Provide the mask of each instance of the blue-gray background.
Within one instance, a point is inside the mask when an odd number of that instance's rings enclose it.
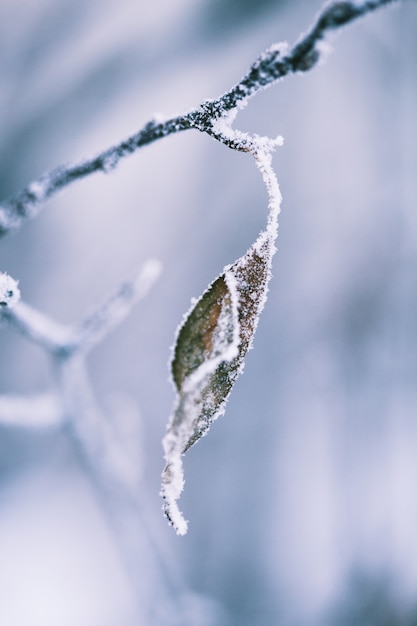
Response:
[[[174,398],[166,366],[176,327],[190,303],[225,266],[244,253],[265,223],[268,199],[253,161],[191,130],[144,148],[108,175],[97,174],[50,200],[40,216],[0,243],[0,268],[19,280],[23,299],[62,322],[75,322],[151,256],[159,258],[165,267],[160,281],[126,321],[94,351],[88,361],[94,388],[103,408],[129,405],[140,410],[143,502],[146,524],[152,528],[155,546],[143,551],[136,586],[145,590],[138,609],[136,588],[127,578],[95,494],[63,432],[0,426],[0,623],[4,626],[182,626],[411,625],[417,623],[417,218],[415,200],[417,193],[417,5],[408,1],[342,29],[325,64],[302,76],[289,77],[256,97],[237,118],[236,127],[261,134],[284,135],[285,143],[274,159],[284,199],[270,295],[243,376],[236,385],[225,414],[185,459],[186,487],[180,504],[191,524],[188,536],[178,539],[162,518],[158,493],[163,463],[161,441]],[[48,169],[96,153],[136,131],[156,113],[171,115],[228,90],[260,52],[277,40],[292,43],[308,27],[321,4],[317,1],[135,0],[2,0],[0,7],[0,196],[5,198]],[[0,393],[41,393],[49,388],[54,377],[43,353],[4,326],[0,330]],[[150,623],[147,604],[163,606]]]

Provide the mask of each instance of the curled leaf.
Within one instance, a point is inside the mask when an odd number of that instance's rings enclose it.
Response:
[[[262,232],[244,256],[225,268],[223,272],[208,288],[187,314],[177,333],[171,366],[173,379],[177,392],[177,398],[163,443],[165,453],[166,465],[162,475],[162,492],[165,515],[179,534],[186,534],[187,524],[178,508],[177,501],[183,489],[182,455],[207,432],[212,422],[222,414],[234,383],[243,369],[246,353],[251,347],[258,320],[266,299],[277,230],[277,218],[280,197],[277,182],[268,161],[260,164],[270,196],[270,213],[267,230]]]

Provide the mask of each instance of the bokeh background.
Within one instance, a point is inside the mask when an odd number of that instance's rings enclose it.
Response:
[[[146,300],[89,357],[90,376],[100,405],[116,421],[127,412],[139,420],[137,452],[141,465],[141,516],[129,531],[138,541],[135,576],[128,575],[100,500],[65,430],[0,424],[0,623],[5,626],[409,626],[417,624],[417,182],[417,4],[409,0],[346,27],[332,43],[334,50],[325,63],[305,75],[292,76],[257,96],[237,118],[237,128],[286,139],[274,158],[284,200],[273,281],[252,351],[223,416],[185,458],[186,484],[180,505],[189,521],[189,535],[178,538],[162,517],[159,489],[163,463],[161,441],[174,398],[167,365],[175,331],[193,296],[198,296],[226,265],[244,253],[265,223],[268,199],[253,161],[192,130],[156,143],[125,159],[113,173],[93,175],[50,200],[39,217],[0,242],[0,268],[19,280],[24,300],[60,321],[73,324],[151,256],[160,259],[165,270]],[[0,7],[0,195],[4,199],[53,166],[91,155],[134,133],[154,115],[179,113],[227,90],[267,46],[278,41],[294,42],[309,26],[322,3],[315,0],[175,0],[88,0],[2,0]],[[41,351],[4,325],[0,329],[0,394],[38,394],[54,385],[52,366]]]

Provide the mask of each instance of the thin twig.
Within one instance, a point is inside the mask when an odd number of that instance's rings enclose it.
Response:
[[[161,265],[159,261],[151,258],[141,269],[133,279],[122,284],[116,293],[94,312],[86,317],[73,332],[70,347],[71,351],[80,351],[85,354],[89,351],[126,318],[136,303],[146,295],[161,272]]]
[[[43,348],[47,353],[56,354],[65,351],[66,346],[70,345],[71,337],[71,330],[69,326],[65,326],[58,323],[53,319],[20,300],[12,309],[7,307],[0,310],[0,319],[5,319],[23,335],[34,343]]]
[[[0,423],[7,426],[30,428],[48,428],[61,425],[63,421],[63,413],[61,403],[57,395],[50,393],[45,393],[29,396],[5,395],[0,395]]]
[[[71,165],[63,165],[45,174],[12,197],[0,204],[0,237],[20,227],[26,220],[34,217],[40,212],[41,204],[66,186],[97,171],[108,172],[115,168],[121,160],[146,145],[172,134],[193,128],[206,133],[233,149],[244,151],[248,151],[247,145],[216,131],[215,122],[231,113],[236,109],[244,107],[248,100],[261,90],[275,83],[288,74],[310,70],[317,63],[323,52],[320,45],[327,34],[375,10],[400,0],[365,0],[361,2],[351,0],[331,3],[322,10],[311,29],[288,51],[282,44],[274,45],[261,55],[251,66],[243,78],[233,87],[219,98],[205,101],[200,105],[187,113],[164,120],[152,119],[137,133],[93,157]]]
[[[55,194],[61,189],[75,181],[80,180],[93,173],[99,171],[107,173],[116,167],[121,159],[137,151],[140,147],[162,138],[190,127],[184,116],[180,116],[161,122],[150,120],[140,131],[110,148],[91,158],[83,160],[75,164],[63,165],[58,167],[43,175],[20,192],[0,205],[0,237],[12,230],[16,230],[25,221],[36,216],[39,212],[39,205]]]
[[[84,319],[79,325],[73,327],[60,324],[48,316],[27,304],[21,301],[11,307],[0,307],[0,319],[6,320],[23,335],[55,358],[62,359],[67,359],[78,353],[86,354],[109,333],[126,318],[136,303],[146,295],[162,271],[160,262],[150,258],[132,280],[124,282],[112,296]]]
[[[309,71],[318,62],[323,52],[320,44],[330,32],[350,23],[368,13],[399,0],[365,0],[361,3],[353,1],[343,1],[331,3],[321,11],[311,29],[288,51],[286,44],[275,44],[267,50],[253,63],[248,72],[234,87],[220,98],[205,106],[209,115],[214,116],[223,115],[224,110],[229,111],[253,96],[261,90],[272,85],[287,75],[292,73]]]

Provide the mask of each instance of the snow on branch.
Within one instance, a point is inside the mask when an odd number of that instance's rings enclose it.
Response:
[[[230,115],[230,123],[239,109],[243,108],[255,94],[291,73],[304,72],[314,67],[324,52],[323,42],[328,34],[375,10],[400,0],[347,0],[331,3],[325,6],[308,32],[289,50],[286,44],[274,44],[253,63],[243,78],[227,92],[217,99],[207,100],[189,112],[163,120],[153,118],[140,130],[130,137],[94,156],[75,164],[63,165],[45,174],[12,197],[0,204],[0,237],[20,227],[26,220],[34,217],[39,213],[42,203],[66,186],[95,172],[109,172],[117,166],[120,160],[136,152],[139,148],[172,134],[193,128],[206,133],[233,149],[248,151],[246,140],[240,141],[216,130],[215,121]]]

